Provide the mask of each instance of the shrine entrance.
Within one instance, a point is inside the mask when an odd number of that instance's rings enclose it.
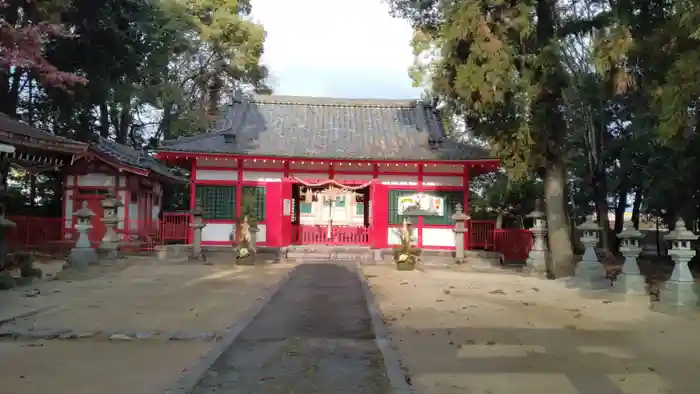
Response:
[[[305,182],[298,179],[292,187],[293,203],[293,211],[292,220],[294,232],[293,243],[299,245],[368,245],[370,220],[369,198],[371,183],[342,184],[333,180],[318,182]]]

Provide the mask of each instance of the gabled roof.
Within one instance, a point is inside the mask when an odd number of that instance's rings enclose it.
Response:
[[[122,165],[147,172],[153,172],[161,176],[180,182],[188,182],[187,178],[176,174],[167,166],[161,162],[144,152],[141,152],[119,143],[98,136],[90,145],[91,150],[99,155],[113,160]]]
[[[344,99],[283,96],[253,96],[235,100],[220,116],[213,131],[193,136],[163,142],[160,151],[166,151],[282,157],[301,157],[392,160],[463,160],[492,158],[483,148],[458,142],[446,137],[441,120],[436,110],[420,101],[409,100]]]

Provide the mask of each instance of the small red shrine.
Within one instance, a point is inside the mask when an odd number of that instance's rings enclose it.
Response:
[[[253,96],[235,99],[211,132],[164,142],[156,156],[191,172],[191,206],[198,200],[204,209],[203,245],[230,245],[242,207],[243,196],[249,196],[259,223],[258,243],[263,246],[280,247],[297,244],[367,245],[373,248],[386,248],[399,243],[398,231],[404,218],[413,210],[413,231],[418,247],[429,249],[455,249],[452,215],[458,202],[468,211],[470,177],[496,170],[500,163],[484,149],[447,137],[438,109],[420,101],[394,100],[364,100],[274,96]]]
[[[114,191],[118,200],[123,203],[117,212],[119,222],[116,231],[130,238],[138,238],[158,227],[163,183],[188,182],[186,178],[179,176],[164,164],[151,156],[148,152],[135,150],[119,143],[100,137],[95,137],[94,141],[90,142],[86,153],[65,168],[63,216],[64,220],[64,239],[71,239],[73,235],[73,213],[86,201],[88,206],[95,214],[92,220],[93,227],[88,235],[91,242],[99,242],[105,234],[105,227],[101,220],[104,214],[101,202],[110,190]]]

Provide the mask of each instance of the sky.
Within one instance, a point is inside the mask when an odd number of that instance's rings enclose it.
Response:
[[[252,18],[263,25],[267,33],[263,63],[270,68],[274,94],[326,97],[353,98],[388,98],[393,99],[416,98],[420,96],[421,90],[411,86],[408,69],[413,59],[410,44],[412,33],[410,26],[403,20],[393,18],[389,15],[387,6],[378,0],[252,0]]]

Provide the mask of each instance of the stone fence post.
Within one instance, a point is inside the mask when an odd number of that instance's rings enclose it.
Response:
[[[203,208],[199,202],[197,202],[194,208],[191,212],[192,217],[192,221],[189,226],[193,229],[193,239],[192,244],[191,259],[196,260],[203,260],[202,245],[202,229],[206,226],[203,222]]]
[[[456,263],[460,264],[464,263],[465,255],[465,233],[467,232],[466,223],[470,218],[469,216],[463,213],[463,209],[461,204],[457,203],[455,207],[455,213],[451,217],[455,222],[455,226],[453,230],[455,237],[455,257]]]
[[[687,229],[683,219],[679,219],[676,223],[674,231],[666,235],[665,239],[671,242],[669,253],[675,264],[674,269],[671,276],[660,290],[660,302],[656,303],[654,309],[661,312],[675,314],[694,314],[697,309],[698,297],[694,292],[695,282],[694,278],[688,266],[688,262],[695,256],[696,252],[692,247],[691,243],[699,238],[697,235]]]

